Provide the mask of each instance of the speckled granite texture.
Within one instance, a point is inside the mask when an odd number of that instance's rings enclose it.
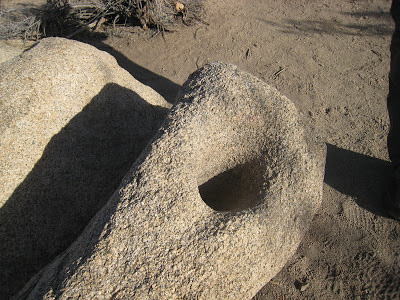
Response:
[[[220,63],[212,63],[195,72],[184,85],[179,102],[174,107],[161,128],[126,175],[121,185],[106,204],[92,220],[78,239],[62,254],[29,282],[16,298],[21,299],[75,299],[79,298],[92,299],[243,299],[250,298],[276,274],[295,251],[321,202],[326,148],[302,122],[297,110],[289,100],[263,82],[231,65]]]
[[[126,71],[120,67],[112,56],[91,46],[75,41],[57,38],[43,40],[30,50],[0,65],[0,299],[7,299],[20,290],[29,279],[64,250],[76,239],[93,216],[109,199],[131,166],[158,129],[167,114],[169,105],[159,94],[136,80]]]

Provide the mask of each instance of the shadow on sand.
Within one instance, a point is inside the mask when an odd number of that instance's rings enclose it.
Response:
[[[318,20],[306,20],[284,19],[279,22],[262,19],[258,20],[264,23],[277,28],[282,32],[286,34],[311,34],[315,33],[335,35],[369,36],[384,35],[392,35],[393,29],[387,25],[391,20],[389,12],[373,11],[367,11],[369,12],[357,13],[352,13],[342,12],[343,15],[353,17],[351,22],[346,23],[333,19],[326,20],[322,19]],[[367,21],[360,21],[364,19]]]
[[[328,144],[327,147],[327,156],[324,182],[341,193],[354,197],[357,204],[361,207],[369,211],[374,214],[381,216],[388,217],[382,205],[382,195],[385,184],[389,180],[390,168],[390,163],[386,161],[364,155],[347,150]]]

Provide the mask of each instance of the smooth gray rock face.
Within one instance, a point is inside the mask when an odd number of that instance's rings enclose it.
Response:
[[[71,247],[30,281],[16,298],[75,299],[245,299],[251,297],[280,270],[295,251],[321,201],[326,149],[301,123],[298,112],[289,100],[263,82],[231,65],[220,63],[212,63],[195,72],[184,85],[180,100],[168,116],[163,126],[126,175],[121,185],[108,202],[98,213]]]
[[[0,286],[0,299],[8,299],[22,288],[28,280],[50,262],[77,238],[93,216],[110,198],[131,166],[161,125],[168,111],[169,104],[156,92],[136,80],[126,71],[120,67],[112,56],[89,45],[60,38],[49,38],[42,41],[30,50],[0,65]]]

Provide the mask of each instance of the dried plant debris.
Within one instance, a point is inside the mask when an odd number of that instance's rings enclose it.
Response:
[[[153,29],[165,31],[171,31],[176,29],[179,24],[191,25],[196,20],[201,22],[201,16],[203,12],[202,0],[182,0],[180,1],[168,0],[55,0],[48,0],[46,4],[41,8],[4,10],[0,12],[0,39],[6,39],[20,37],[27,39],[36,39],[48,36],[59,36],[70,37],[78,33],[89,29],[93,30],[97,28],[102,24],[129,26],[134,26],[138,25],[146,29]]]
[[[11,39],[15,38],[32,39],[37,39],[41,37],[41,29],[40,10],[33,8],[18,8],[5,10],[0,8],[0,39]]]

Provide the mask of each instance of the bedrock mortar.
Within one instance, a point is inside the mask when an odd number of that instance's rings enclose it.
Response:
[[[34,277],[16,297],[30,299],[73,298],[156,299],[191,298],[214,299],[249,299],[278,272],[295,251],[321,202],[326,148],[302,122],[301,117],[292,103],[285,97],[265,83],[231,65],[213,62],[191,75],[183,87],[179,101],[174,107],[161,128],[127,174],[118,190],[92,220],[83,233],[64,253]]]

